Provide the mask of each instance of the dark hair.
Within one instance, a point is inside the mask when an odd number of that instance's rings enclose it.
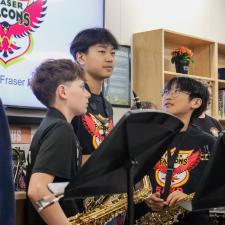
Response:
[[[157,106],[153,103],[149,101],[141,101],[140,103],[141,109],[157,109]],[[138,109],[137,104],[135,103],[131,106],[131,110]]]
[[[183,91],[188,92],[190,100],[191,100],[194,98],[199,98],[203,101],[202,102],[201,106],[193,111],[191,118],[191,120],[199,116],[207,109],[207,105],[209,98],[209,92],[207,87],[200,82],[194,79],[187,77],[177,77],[170,80],[165,87],[165,89],[170,90],[171,90],[172,86],[174,86],[180,90]]]
[[[41,103],[48,107],[55,102],[55,92],[58,86],[66,82],[70,82],[75,80],[79,78],[83,80],[84,78],[84,72],[80,66],[75,64],[72,60],[66,59],[51,59],[44,62],[40,65],[37,67],[32,76],[30,84],[32,90],[34,94]]]
[[[86,53],[90,47],[96,44],[110,44],[112,45],[114,49],[118,49],[118,43],[114,36],[111,33],[111,32],[104,28],[89,28],[91,29],[86,29],[78,33],[73,40],[70,47],[70,52],[76,61],[76,56],[77,52],[79,52]]]

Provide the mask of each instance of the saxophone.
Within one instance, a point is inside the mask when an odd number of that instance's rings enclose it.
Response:
[[[105,203],[100,205],[100,206],[90,210],[84,213],[79,213],[72,217],[68,218],[69,222],[73,225],[100,225],[105,224],[110,221],[118,215],[121,214],[126,211],[128,207],[127,202],[127,193],[122,193],[124,194],[114,195],[117,196],[116,198],[108,199]],[[148,176],[145,176],[143,180],[143,188],[138,190],[134,191],[133,195],[134,202],[135,204],[140,203],[149,198],[152,193],[152,188],[150,184]]]
[[[177,222],[185,216],[187,212],[187,210],[183,208],[180,204],[187,201],[192,201],[193,197],[194,197],[194,193],[193,193],[191,194],[190,194],[185,198],[175,203],[173,206],[169,207],[164,207],[166,208],[162,211],[158,212],[150,212],[141,217],[140,219],[136,221],[135,225],[171,225]]]

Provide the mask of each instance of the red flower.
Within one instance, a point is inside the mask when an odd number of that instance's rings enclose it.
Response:
[[[183,47],[180,47],[171,52],[172,58],[171,57],[171,62],[174,63],[176,61],[182,60],[186,61],[190,61],[193,62],[192,56],[193,58],[193,52],[189,49],[187,47],[181,46]]]

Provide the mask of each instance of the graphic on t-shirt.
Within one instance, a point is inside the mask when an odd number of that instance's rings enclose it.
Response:
[[[190,171],[196,167],[199,163],[201,159],[201,152],[200,150],[196,151],[192,150],[180,150],[178,154],[177,158],[175,161],[174,168],[171,181],[171,189],[178,189],[180,188],[188,182],[190,175]],[[165,186],[166,175],[167,171],[168,160],[168,153],[166,152],[154,167],[155,171],[155,176],[157,184],[161,187]],[[171,155],[173,155],[176,148],[172,148],[174,149],[171,149]]]
[[[101,143],[104,139],[104,137],[108,135],[112,129],[113,127],[113,123],[112,118],[106,118],[101,115],[102,114],[94,115],[90,113],[82,115],[82,121],[84,125],[84,126],[92,137],[92,142],[94,149],[98,149],[97,148]]]

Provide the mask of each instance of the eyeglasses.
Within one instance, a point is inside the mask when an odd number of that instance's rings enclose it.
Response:
[[[185,93],[189,95],[190,93],[186,91],[184,91],[177,89],[173,90],[163,89],[160,93],[162,97],[165,95],[169,95],[169,94],[174,98],[175,98],[179,95],[181,94],[179,93]]]

